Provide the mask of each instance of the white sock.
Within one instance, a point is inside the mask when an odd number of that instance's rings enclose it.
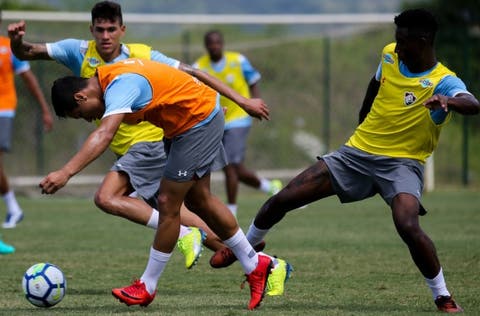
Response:
[[[7,212],[10,214],[18,214],[22,213],[22,211],[17,201],[14,193],[13,190],[9,190],[5,195],[3,195],[4,202],[6,203],[7,208]]]
[[[445,280],[443,274],[443,269],[441,268],[439,273],[435,278],[431,279],[425,278],[427,284],[431,290],[432,292],[433,299],[435,299],[439,296],[450,296],[450,294],[446,286]]]
[[[191,228],[188,227],[183,225],[180,225],[179,239],[180,238],[184,237],[184,236],[192,231]]]
[[[250,243],[250,244],[255,246],[256,245],[263,241],[266,235],[269,231],[269,229],[259,229],[255,226],[253,222],[252,222],[247,233],[247,239]]]
[[[268,179],[262,178],[260,180],[260,185],[259,189],[263,192],[265,193],[269,193],[270,191],[271,182]]]
[[[237,217],[237,204],[227,204],[228,209],[229,209],[234,216]]]
[[[246,238],[242,230],[239,228],[237,232],[233,236],[228,239],[223,241],[226,246],[230,248],[237,258],[242,266],[243,269],[246,274],[250,274],[256,267],[258,263],[258,256],[253,248]]]
[[[152,208],[152,212],[151,216],[146,225],[148,227],[152,228],[156,230],[158,227],[159,216],[159,212],[155,209]]]
[[[141,281],[145,283],[146,288],[149,293],[152,294],[156,291],[158,281],[172,253],[164,253],[154,249],[155,248],[151,247],[149,259],[145,270],[143,274],[140,279]]]

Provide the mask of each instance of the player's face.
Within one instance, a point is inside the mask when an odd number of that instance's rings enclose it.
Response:
[[[78,106],[72,110],[67,112],[67,116],[76,119],[83,119],[90,122],[96,119],[101,119],[104,113],[105,109],[103,101],[101,99],[83,94],[79,94],[74,95],[77,101]]]
[[[215,34],[211,34],[205,44],[208,52],[212,60],[217,61],[221,59],[223,54],[223,40],[221,36],[217,34],[213,33]]]
[[[98,52],[104,61],[109,62],[116,58],[120,53],[120,49],[121,39],[125,32],[125,25],[120,25],[120,22],[118,20],[114,21],[110,21],[106,19],[96,19],[90,29],[96,43],[96,48]]]
[[[397,28],[395,35],[396,43],[395,52],[397,53],[398,57],[410,70],[410,71],[414,71],[420,65],[418,65],[420,58],[421,51],[420,44],[420,39],[413,37],[409,36],[407,28]]]

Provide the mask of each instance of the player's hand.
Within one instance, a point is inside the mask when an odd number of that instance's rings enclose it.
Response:
[[[446,112],[448,112],[449,111],[448,106],[448,101],[449,97],[440,94],[436,94],[429,98],[424,102],[424,106],[427,108],[431,110],[442,109]]]
[[[7,29],[8,31],[8,35],[10,39],[12,42],[16,42],[21,41],[23,37],[26,33],[26,25],[25,21],[22,21],[18,22],[9,24]]]
[[[269,120],[269,109],[268,107],[262,99],[258,98],[253,98],[249,99],[245,99],[245,102],[241,105],[243,105],[242,108],[250,115],[261,120],[264,119]]]
[[[61,169],[50,173],[40,182],[39,186],[41,189],[42,194],[53,194],[64,186],[68,181],[70,177],[68,173]]]

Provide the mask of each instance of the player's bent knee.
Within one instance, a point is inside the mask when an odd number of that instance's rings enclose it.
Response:
[[[111,203],[112,199],[107,197],[99,192],[97,191],[94,197],[94,202],[97,207],[103,211],[110,214],[114,214],[117,213],[112,210],[112,205]]]

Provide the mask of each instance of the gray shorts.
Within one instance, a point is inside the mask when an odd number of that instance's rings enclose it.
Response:
[[[127,152],[116,161],[110,170],[118,172],[123,171],[129,176],[131,185],[138,193],[138,194],[150,204],[156,205],[157,195],[161,179],[163,175],[166,163],[166,156],[163,141],[157,142],[142,142],[132,145]]]
[[[394,198],[398,193],[408,193],[415,196],[420,200],[423,189],[423,176],[424,168],[422,164],[416,160],[403,158],[394,158],[369,154],[360,150],[347,146],[342,146],[337,151],[323,156],[322,158],[328,166],[331,176],[333,188],[342,203],[357,201],[367,198],[379,193],[389,206]]]
[[[12,117],[0,117],[0,151],[5,152],[11,151],[10,150],[12,145],[13,125],[14,118]]]
[[[250,126],[246,127],[235,128],[225,129],[222,142],[226,152],[227,158],[228,163],[235,163],[237,164],[243,162],[245,157],[246,147],[248,134],[250,130]]]
[[[222,169],[226,164],[226,155],[221,141],[223,136],[224,126],[224,116],[222,111],[218,111],[211,121],[204,125],[190,129],[183,133],[170,139],[165,138],[165,148],[167,155],[167,161],[165,169],[164,177],[173,181],[182,182],[193,180],[200,178],[212,171]]]

